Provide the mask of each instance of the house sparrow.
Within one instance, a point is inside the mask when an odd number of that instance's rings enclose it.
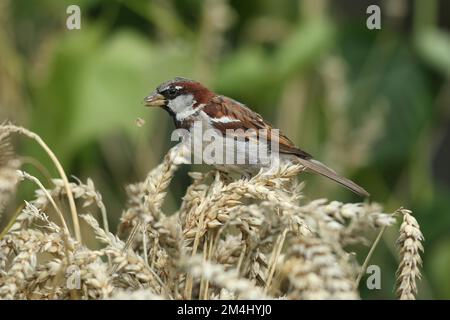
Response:
[[[250,129],[264,133],[245,137],[241,144],[235,145],[237,155],[243,152],[248,154],[252,152],[247,148],[251,141],[261,145],[263,140],[267,145],[270,141],[271,133],[276,130],[258,114],[239,102],[227,97],[214,93],[198,82],[184,78],[178,77],[160,85],[154,92],[145,98],[144,102],[147,107],[162,107],[171,115],[177,128],[191,130],[195,123],[200,123],[207,129],[213,129],[224,137],[233,129],[238,135]],[[346,187],[357,194],[365,197],[370,196],[368,192],[352,181],[339,175],[334,171],[312,157],[311,155],[297,147],[283,134],[279,133],[277,137],[279,156],[281,161],[301,164],[306,171],[322,175]],[[260,168],[265,166],[260,163],[240,165],[228,164],[214,164],[218,169],[226,171],[235,171],[243,173],[258,172]]]

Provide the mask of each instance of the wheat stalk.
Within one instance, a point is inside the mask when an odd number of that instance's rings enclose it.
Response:
[[[74,199],[71,190],[69,182],[65,172],[61,164],[56,156],[53,152],[48,146],[42,139],[39,135],[24,128],[10,124],[0,125],[0,130],[3,134],[18,133],[23,135],[36,141],[44,150],[48,155],[54,164],[64,183],[68,199],[75,231],[76,239],[81,242],[81,233],[79,224],[77,211]]]
[[[397,243],[400,253],[400,263],[397,272],[397,294],[400,300],[414,300],[417,293],[416,279],[421,279],[420,267],[422,266],[422,261],[420,253],[424,251],[422,243],[424,239],[419,227],[417,220],[411,215],[412,211],[402,208],[397,211],[403,216],[403,221],[400,227],[400,234]]]
[[[51,180],[53,187],[47,190],[37,178],[9,167],[11,175],[5,175],[8,184],[21,177],[33,181],[37,186],[34,199],[26,203],[2,234],[0,241],[0,298],[9,299],[315,299],[359,299],[358,283],[384,231],[395,223],[395,216],[383,212],[382,207],[375,203],[344,203],[322,199],[306,202],[303,197],[303,184],[297,182],[297,174],[303,170],[300,166],[288,165],[261,172],[250,178],[233,179],[225,174],[213,171],[204,174],[191,172],[192,183],[188,188],[177,211],[171,214],[164,212],[162,206],[176,170],[185,160],[185,149],[180,145],[169,151],[161,164],[151,171],[143,181],[127,186],[128,200],[116,234],[109,230],[106,205],[91,179],[69,183],[64,178]],[[417,292],[416,279],[420,277],[422,242],[423,238],[417,222],[408,210],[400,209],[403,219],[398,243],[402,260],[397,273],[399,298],[414,298]],[[94,250],[85,246],[69,233],[64,218],[66,209],[57,201],[66,197],[77,201],[85,212],[81,216],[89,228],[84,232],[93,232],[97,243]],[[347,245],[367,245],[371,243],[371,247],[362,267],[357,264],[354,255],[348,251]],[[53,209],[61,222],[58,226],[44,213]],[[89,211],[94,205],[99,209],[101,225]],[[68,274],[75,276],[79,287],[68,287]],[[14,126],[5,127],[12,132],[30,133]],[[0,140],[8,135],[2,125],[0,132]],[[378,234],[374,242],[372,235]]]
[[[11,199],[15,191],[19,178],[16,173],[16,170],[20,167],[21,163],[15,156],[11,145],[7,137],[7,133],[0,130],[0,216],[5,209],[7,205]]]

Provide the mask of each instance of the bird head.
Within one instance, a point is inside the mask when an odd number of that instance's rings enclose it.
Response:
[[[153,93],[146,97],[144,101],[146,106],[151,107],[161,107],[168,111],[172,115],[176,117],[180,121],[183,119],[179,117],[183,115],[188,116],[196,111],[194,110],[201,105],[207,103],[215,94],[198,82],[184,78],[177,77],[161,84],[157,88]]]

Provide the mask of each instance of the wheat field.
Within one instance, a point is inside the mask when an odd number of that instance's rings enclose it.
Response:
[[[141,181],[127,187],[127,198],[117,231],[110,230],[108,224],[108,209],[92,179],[81,180],[68,178],[57,157],[38,135],[24,128],[7,123],[0,126],[0,214],[14,195],[18,184],[25,180],[35,184],[35,199],[25,201],[0,235],[0,299],[360,299],[360,287],[372,254],[385,230],[400,225],[397,244],[400,261],[396,275],[397,283],[396,291],[399,299],[415,299],[420,272],[423,235],[411,211],[403,208],[387,214],[381,205],[373,202],[347,203],[323,199],[306,202],[302,196],[308,192],[301,181],[301,166],[292,165],[260,173],[250,178],[236,179],[213,170],[206,173],[190,172],[191,182],[176,212],[164,212],[162,206],[175,172],[184,161],[184,149],[176,146],[169,151],[160,164]],[[47,188],[37,178],[21,170],[21,161],[9,144],[9,137],[15,133],[39,144],[52,160],[59,174]],[[356,245],[363,248],[364,256],[358,256],[352,250]],[[95,246],[85,240],[86,234],[95,239]]]

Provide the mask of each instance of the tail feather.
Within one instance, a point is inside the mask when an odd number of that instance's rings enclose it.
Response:
[[[305,159],[298,157],[299,162],[306,167],[306,171],[308,171],[319,174],[328,178],[342,185],[357,194],[363,197],[368,197],[370,194],[363,188],[352,181],[348,179],[338,175],[335,171],[318,161],[313,159]]]

